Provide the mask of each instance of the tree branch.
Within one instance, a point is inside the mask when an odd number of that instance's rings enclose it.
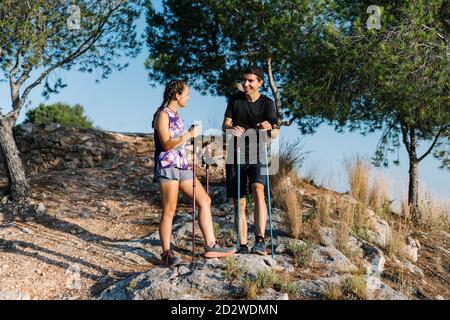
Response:
[[[278,125],[280,126],[283,121],[283,117],[282,108],[281,98],[273,75],[272,64],[272,57],[269,57],[266,62],[267,62],[267,66],[269,82],[270,87],[275,101],[275,105],[277,110],[278,116]]]
[[[447,126],[443,125],[438,132],[433,142],[427,151],[419,158],[418,157],[418,162],[422,161],[432,150],[435,146],[442,133],[443,133],[446,127]]]
[[[14,78],[19,68],[20,64],[20,56],[22,52],[23,44],[21,44],[18,48],[15,57],[15,63],[11,70],[10,69],[9,77],[9,81],[11,93],[11,100],[13,108],[19,102],[20,98],[19,93],[20,87],[17,86],[14,80]]]
[[[278,116],[278,125],[279,127],[284,126],[290,126],[296,120],[300,118],[297,116],[293,116],[290,120],[286,121],[283,120],[284,116],[283,117],[282,106],[281,97],[277,86],[274,78],[272,66],[272,57],[268,57],[266,61],[270,88],[271,88],[272,94],[274,98]]]
[[[410,146],[410,142],[408,140],[408,135],[407,128],[402,124],[400,124],[401,129],[402,133],[402,137],[403,143],[404,143],[408,153],[409,154],[411,153]]]
[[[17,117],[21,109],[31,90],[42,82],[51,72],[69,62],[74,60],[89,50],[90,46],[94,44],[101,36],[105,30],[104,27],[108,21],[109,17],[120,7],[121,3],[120,0],[117,5],[111,8],[107,14],[103,17],[103,21],[100,22],[96,31],[90,36],[72,53],[60,61],[56,63],[47,69],[32,83],[27,87],[25,89],[22,95],[19,99],[17,103],[13,104],[13,110],[8,113],[5,117]],[[24,72],[17,81],[18,84],[22,84],[27,78],[31,70],[27,70],[32,67],[28,66],[24,71]],[[17,89],[20,90],[20,87]]]
[[[288,126],[292,125],[292,123],[296,120],[300,118],[301,117],[295,116],[293,116],[290,120],[286,121],[282,121],[280,124],[280,126]]]
[[[106,17],[104,21],[100,24],[96,32],[83,42],[75,51],[59,62],[50,67],[46,70],[31,84],[25,89],[20,99],[21,103],[16,106],[17,110],[21,108],[29,93],[32,89],[41,83],[44,78],[48,76],[51,72],[69,62],[72,61],[87,51],[91,45],[95,43],[99,38],[102,34],[104,30],[103,28],[107,21],[109,17],[113,11],[111,11]]]

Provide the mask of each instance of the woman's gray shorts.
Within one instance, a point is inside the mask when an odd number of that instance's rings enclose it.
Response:
[[[188,169],[182,169],[174,167],[171,167],[167,168],[157,169],[153,180],[156,183],[161,183],[174,180],[181,182],[185,181],[186,180],[192,180],[193,178],[193,174],[192,170]]]

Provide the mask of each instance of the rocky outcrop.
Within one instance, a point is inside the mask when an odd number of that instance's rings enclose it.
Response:
[[[26,169],[29,174],[34,174],[40,172],[46,172],[50,170],[59,170],[81,168],[90,168],[102,165],[107,161],[111,161],[123,152],[122,148],[126,148],[126,144],[121,144],[118,140],[114,138],[113,134],[98,130],[86,129],[65,128],[57,124],[41,125],[34,125],[30,122],[16,126],[14,129],[14,136],[24,164]],[[148,150],[150,156],[150,146]]]
[[[278,274],[293,275],[298,271],[294,266],[293,257],[287,253],[284,244],[289,240],[288,236],[279,230],[280,224],[279,218],[274,217],[274,242],[277,254],[274,259],[270,256],[246,255],[237,254],[231,257],[238,269],[235,280],[230,280],[227,274],[230,262],[223,259],[204,259],[198,256],[193,264],[188,256],[181,265],[171,268],[164,268],[156,267],[146,272],[125,279],[109,287],[99,295],[98,299],[206,299],[245,298],[245,279],[256,279],[264,273],[273,272]],[[289,293],[271,288],[262,288],[258,296],[266,296],[270,299],[287,299],[289,295],[298,298],[322,298],[326,293],[328,286],[332,283],[338,284],[357,270],[357,266],[333,245],[333,240],[326,245],[314,245],[310,267],[302,271],[306,278],[301,280],[290,280],[291,289]],[[362,276],[366,282],[369,298],[374,299],[407,299],[403,295],[397,292],[382,282],[380,276],[384,268],[384,255],[380,250],[366,242],[353,238],[353,251],[360,253],[366,267],[366,273]],[[173,226],[173,236],[174,250],[188,255],[191,247],[191,219],[189,215],[180,215],[175,218]],[[154,255],[158,255],[160,250],[159,246],[151,246],[147,243],[158,244],[159,235],[157,231],[135,243],[136,249],[141,248],[149,251]],[[214,220],[222,231],[234,227],[228,216],[215,216]],[[320,233],[325,233],[330,230],[323,229]]]

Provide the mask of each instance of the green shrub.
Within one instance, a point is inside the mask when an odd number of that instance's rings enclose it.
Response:
[[[36,108],[27,112],[25,122],[30,122],[34,124],[44,124],[57,123],[62,126],[78,128],[93,128],[93,123],[84,114],[84,108],[80,105],[71,106],[67,104],[63,103],[56,103],[48,105],[41,104]]]

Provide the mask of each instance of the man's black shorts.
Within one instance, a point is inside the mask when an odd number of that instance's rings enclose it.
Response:
[[[240,194],[241,198],[251,193],[251,185],[254,183],[258,183],[266,185],[266,181],[267,175],[265,174],[266,166],[263,164],[240,164]],[[237,199],[237,164],[226,164],[226,171],[227,193],[227,198],[232,198]]]

